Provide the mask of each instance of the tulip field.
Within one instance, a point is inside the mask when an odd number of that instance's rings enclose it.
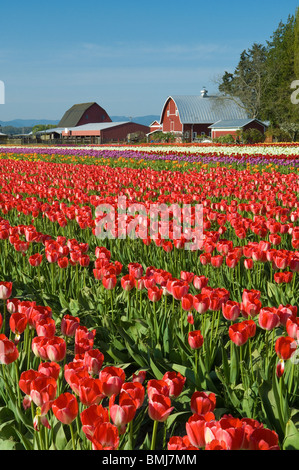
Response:
[[[299,450],[299,312],[299,144],[259,144],[250,146],[141,144],[89,147],[0,147],[0,450],[101,450],[118,451],[277,450]],[[197,237],[193,228],[199,205],[201,209],[201,236]],[[155,205],[162,207],[155,224],[151,224],[149,209]],[[108,218],[99,208],[108,207],[118,216],[121,198],[121,217]],[[183,229],[178,237],[174,228],[183,221]],[[146,216],[140,216],[140,206],[146,209]]]

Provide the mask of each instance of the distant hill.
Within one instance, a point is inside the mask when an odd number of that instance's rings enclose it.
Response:
[[[0,121],[0,125],[3,129],[3,127],[26,128],[30,127],[31,128],[39,124],[45,125],[50,124],[56,126],[59,122],[59,120],[35,119],[15,119],[10,121]],[[129,116],[110,116],[113,122],[132,121],[144,125],[148,126],[155,120],[160,120],[160,115],[146,115],[144,116],[133,117]]]
[[[42,120],[36,119],[14,119],[16,120],[6,121],[0,121],[0,126],[3,127],[7,127],[9,126],[17,128],[29,127],[31,128],[39,124],[47,125],[48,124],[53,124],[53,126],[58,124],[59,120],[52,120],[40,119]]]

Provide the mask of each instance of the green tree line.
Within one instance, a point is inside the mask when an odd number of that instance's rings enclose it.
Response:
[[[249,117],[259,119],[263,121],[269,121],[270,125],[268,132],[275,138],[279,140],[299,140],[299,104],[294,104],[291,99],[292,92],[291,85],[295,80],[299,80],[299,7],[293,15],[289,15],[285,24],[281,21],[271,37],[263,44],[254,43],[248,50],[244,50],[240,55],[240,59],[233,73],[225,72],[218,85],[219,92],[233,100],[239,98]]]

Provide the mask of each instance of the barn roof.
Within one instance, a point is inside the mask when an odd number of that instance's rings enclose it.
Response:
[[[67,110],[58,124],[58,127],[72,127],[76,126],[81,118],[85,111],[91,107],[92,105],[97,104],[94,102],[88,102],[90,103],[86,103],[76,104]]]
[[[241,128],[248,124],[252,122],[258,122],[264,126],[265,127],[267,127],[266,124],[256,119],[234,119],[230,120],[220,120],[209,126],[209,128],[214,129],[227,129],[232,128],[230,129],[237,128]]]
[[[241,101],[237,105],[237,100],[233,100],[223,96],[195,95],[173,95],[168,97],[163,108],[161,116],[161,122],[165,106],[169,99],[173,99],[177,107],[179,113],[179,117],[182,124],[186,124],[203,123],[210,124],[220,120],[239,119],[248,119],[248,116],[245,110],[241,106]]]
[[[129,121],[122,121],[120,122],[108,122],[94,123],[90,123],[78,126],[67,127],[67,128],[69,132],[74,131],[100,131],[108,128],[115,127],[126,124],[130,123],[131,124],[133,122]],[[49,134],[54,133],[61,134],[65,131],[65,127],[58,127],[56,128],[48,129],[41,131],[38,132],[38,134]]]

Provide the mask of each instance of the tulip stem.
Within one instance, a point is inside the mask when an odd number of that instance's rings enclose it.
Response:
[[[150,450],[155,450],[156,443],[157,431],[158,425],[158,421],[156,420],[154,420],[153,430],[152,437],[151,446]]]
[[[72,446],[73,450],[76,450],[75,438],[73,429],[72,424],[71,422],[69,425],[72,441]]]

